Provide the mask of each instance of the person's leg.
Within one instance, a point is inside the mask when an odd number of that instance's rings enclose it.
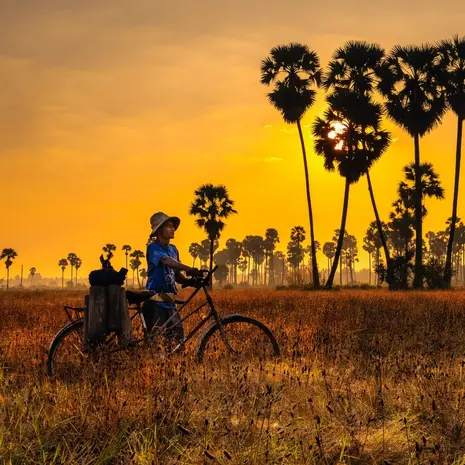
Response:
[[[147,328],[148,332],[150,333],[154,326],[161,326],[167,321],[168,317],[166,310],[162,307],[156,302],[150,300],[143,303],[142,312]]]
[[[177,313],[176,309],[169,309],[168,312],[171,319],[168,325],[167,337],[173,340],[177,343],[180,343],[184,338],[184,330],[181,319],[179,313]]]

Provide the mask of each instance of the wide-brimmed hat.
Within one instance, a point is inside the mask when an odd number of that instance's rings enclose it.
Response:
[[[153,237],[156,233],[156,232],[159,228],[161,226],[167,221],[171,221],[175,227],[175,231],[179,227],[180,223],[180,218],[173,216],[169,216],[162,212],[158,212],[154,214],[153,214],[150,219],[150,223],[152,228],[152,233],[151,231],[150,237]]]

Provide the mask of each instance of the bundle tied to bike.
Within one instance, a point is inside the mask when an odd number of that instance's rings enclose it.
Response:
[[[89,294],[85,298],[84,321],[84,333],[83,348],[85,352],[89,351],[93,345],[104,341],[106,337],[109,333],[114,332],[118,335],[118,342],[122,345],[127,345],[131,340],[131,320],[129,316],[128,305],[126,297],[126,292],[123,286],[128,271],[126,268],[122,268],[117,272],[110,263],[111,255],[105,260],[101,254],[100,258],[102,269],[91,271],[89,278],[90,285]]]

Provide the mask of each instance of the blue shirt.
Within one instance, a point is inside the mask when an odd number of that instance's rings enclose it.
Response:
[[[147,261],[147,281],[146,288],[158,292],[164,292],[177,294],[174,269],[166,266],[162,264],[161,259],[166,256],[179,261],[179,253],[176,247],[171,244],[164,246],[156,242],[153,242],[148,246],[146,255]],[[175,304],[171,305],[160,302],[160,306],[168,308],[173,308]]]

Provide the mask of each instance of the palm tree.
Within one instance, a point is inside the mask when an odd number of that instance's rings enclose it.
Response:
[[[301,126],[301,120],[304,114],[315,103],[316,91],[311,87],[320,85],[322,72],[318,55],[307,46],[299,43],[291,43],[287,45],[280,45],[271,49],[270,56],[261,61],[261,83],[268,86],[273,83],[275,88],[268,95],[269,101],[281,114],[285,122],[289,124],[297,124],[303,156],[310,230],[314,284],[314,288],[319,288],[319,278],[316,255],[313,214],[310,191],[310,184],[306,152]]]
[[[16,251],[12,248],[4,248],[1,253],[0,256],[0,260],[6,259],[5,260],[5,264],[7,271],[7,291],[9,288],[9,270],[13,262],[13,261],[17,256],[18,255]]]
[[[107,243],[103,248],[102,246],[102,250],[107,253],[107,260],[110,260],[113,256],[113,251],[117,250],[116,249],[116,245],[109,243]]]
[[[444,95],[440,91],[436,81],[431,78],[432,66],[436,56],[436,49],[428,44],[420,46],[396,46],[377,70],[380,81],[378,87],[387,100],[385,106],[389,117],[408,133],[414,140],[415,165],[418,169],[420,165],[420,139],[440,123],[446,107]],[[414,288],[423,288],[422,269],[422,206],[420,177],[420,170],[416,169],[417,177],[415,181],[415,228],[416,234],[415,257],[415,269]]]
[[[197,226],[204,228],[210,242],[210,275],[213,267],[214,240],[218,240],[225,226],[224,219],[237,212],[233,207],[234,203],[229,197],[226,187],[223,185],[214,186],[213,184],[206,184],[199,187],[194,193],[196,197],[190,207],[189,214],[197,216],[196,222]],[[212,283],[212,279],[210,276],[210,287]]]
[[[361,97],[366,97],[371,98],[378,84],[378,78],[375,71],[381,66],[385,53],[384,49],[377,44],[360,41],[349,41],[343,47],[336,50],[333,55],[332,60],[328,66],[328,71],[325,75],[323,83],[325,89],[347,89],[352,91]],[[370,176],[368,168],[366,174],[368,188],[378,230],[385,255],[387,266],[390,267],[390,257],[385,236],[376,203]]]
[[[304,257],[304,253],[305,253],[304,249],[302,245],[306,238],[306,233],[304,227],[300,226],[294,226],[291,230],[290,236],[291,242],[296,244],[295,250],[291,246],[292,252],[290,253],[294,256],[294,261],[296,260],[295,256],[300,258],[300,249],[302,249],[302,259],[298,261],[297,266],[297,272],[299,272],[300,264]],[[288,251],[289,249],[289,243],[288,245]],[[296,251],[299,250],[299,252]]]
[[[189,247],[189,253],[193,258],[193,267],[195,267],[195,262],[197,258],[200,254],[202,246],[198,243],[191,243]]]
[[[33,278],[36,273],[36,271],[37,271],[35,267],[31,267],[29,271],[29,275],[31,279],[31,285],[32,287]]]
[[[369,254],[369,285],[371,285],[371,280],[372,266],[371,259],[375,251],[379,256],[379,249],[384,246],[381,241],[381,237],[379,233],[379,229],[376,221],[372,221],[369,226],[363,239],[363,244],[362,248]],[[383,237],[387,237],[387,225],[382,221],[381,226],[383,233]]]
[[[129,245],[124,245],[123,244],[122,249],[125,253],[126,263],[126,269],[130,269],[128,267],[128,253],[132,251],[132,247]]]
[[[438,71],[439,83],[444,87],[447,106],[457,115],[457,133],[454,189],[452,211],[452,220],[447,247],[446,259],[444,275],[444,280],[447,287],[451,285],[452,270],[451,266],[452,260],[452,252],[457,219],[458,198],[459,188],[463,123],[465,116],[465,36],[460,37],[456,35],[451,39],[440,42],[437,47],[438,53]]]
[[[269,272],[269,281],[268,279],[270,285],[274,285],[274,261],[273,259],[274,255],[274,251],[276,247],[276,244],[280,242],[279,237],[278,231],[273,228],[268,228],[265,233],[265,238],[264,243],[266,255],[266,262],[265,269],[268,264]],[[265,286],[266,284],[266,277],[265,279]]]
[[[73,270],[76,262],[77,256],[75,253],[69,253],[67,257],[67,259],[70,265],[71,273],[71,277],[70,282],[71,280],[71,287],[73,284]]]
[[[285,258],[286,258],[284,253],[282,251],[278,251],[274,254],[276,259],[280,262],[281,262],[282,267],[281,270],[281,284],[282,286],[284,282],[285,272],[285,265],[286,261]]]
[[[139,274],[142,279],[142,286],[144,286],[144,281],[147,277],[148,273],[147,275],[147,270],[145,268],[141,268],[139,272]]]
[[[226,248],[228,257],[228,263],[231,265],[230,270],[231,277],[230,278],[230,282],[234,282],[234,284],[237,284],[237,270],[238,262],[242,254],[242,243],[233,238],[229,238],[225,244]]]
[[[58,265],[60,268],[61,266],[62,274],[62,288],[64,288],[64,275],[65,269],[68,264],[68,263],[67,259],[63,258],[59,260]]]
[[[135,285],[135,271],[136,269],[137,271],[141,264],[141,262],[139,259],[133,258],[129,261],[129,265],[133,272],[133,288]]]
[[[129,256],[134,258],[135,259],[130,261],[137,266],[135,266],[135,268],[137,272],[137,278],[139,287],[141,286],[140,282],[139,273],[139,268],[142,263],[140,259],[145,257],[145,254],[140,250],[135,249]],[[135,269],[131,267],[133,270]]]
[[[332,264],[332,259],[334,258],[336,249],[336,244],[333,242],[325,242],[323,246],[323,253],[327,258],[327,270],[328,276],[329,276],[331,264]]]
[[[388,132],[379,129],[382,111],[380,105],[374,103],[367,97],[361,96],[349,90],[341,89],[326,97],[329,107],[322,118],[318,117],[313,126],[313,131],[316,153],[323,156],[325,169],[332,171],[337,167],[340,175],[346,179],[345,186],[343,207],[340,230],[345,232],[345,227],[348,208],[350,185],[356,183],[360,178],[384,152],[390,143],[390,136]],[[331,288],[339,261],[344,235],[339,234],[337,244],[335,258],[325,288]]]
[[[76,257],[74,265],[76,271],[75,274],[75,283],[77,287],[78,281],[78,270],[81,266],[82,264],[82,260],[78,257]]]

